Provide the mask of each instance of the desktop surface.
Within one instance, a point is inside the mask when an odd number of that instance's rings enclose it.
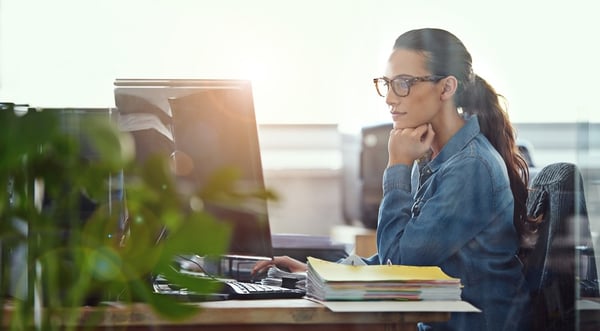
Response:
[[[190,318],[173,321],[162,316],[146,304],[124,304],[112,302],[103,307],[78,307],[80,313],[79,320],[70,322],[82,327],[91,326],[91,329],[163,330],[242,330],[246,331],[257,330],[326,330],[330,331],[341,330],[415,330],[417,321],[432,322],[449,320],[452,311],[468,311],[477,312],[476,308],[464,301],[450,302],[393,302],[394,309],[376,312],[367,310],[348,312],[334,312],[320,303],[306,299],[280,299],[276,300],[235,300],[195,303],[201,309]],[[10,308],[5,308],[5,322],[10,319]]]

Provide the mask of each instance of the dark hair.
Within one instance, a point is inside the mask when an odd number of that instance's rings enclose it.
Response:
[[[471,56],[462,42],[456,36],[442,29],[426,28],[408,31],[397,38],[394,45],[394,49],[405,49],[420,52],[425,56],[427,66],[432,75],[453,76],[458,80],[457,91],[454,98],[455,104],[466,114],[477,114],[481,131],[499,153],[503,159],[507,167],[511,190],[514,200],[514,213],[513,222],[521,238],[522,243],[526,242],[530,236],[529,228],[526,224],[528,220],[526,204],[528,193],[527,185],[529,176],[528,167],[516,144],[515,133],[506,111],[500,103],[500,96],[491,85],[473,72]]]

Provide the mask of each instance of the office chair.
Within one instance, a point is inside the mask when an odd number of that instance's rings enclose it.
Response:
[[[576,298],[580,296],[598,296],[598,282],[594,251],[588,220],[581,173],[575,165],[570,163],[555,163],[542,168],[533,180],[527,202],[528,215],[537,221],[535,228],[537,239],[534,244],[524,250],[524,272],[529,285],[532,301],[532,315],[533,330],[575,330],[576,322]]]

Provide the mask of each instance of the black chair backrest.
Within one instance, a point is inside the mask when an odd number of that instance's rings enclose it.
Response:
[[[537,242],[525,252],[524,269],[532,297],[534,330],[575,330],[575,304],[576,292],[581,290],[578,279],[597,281],[597,274],[584,194],[582,177],[576,165],[569,163],[555,163],[542,168],[533,180],[527,203],[529,217],[539,220],[537,231]],[[599,296],[597,287],[590,292],[585,295]],[[591,258],[581,258],[582,254],[591,255]]]

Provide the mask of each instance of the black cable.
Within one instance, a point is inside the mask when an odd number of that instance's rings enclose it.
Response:
[[[184,255],[177,255],[176,257],[181,259],[192,263],[198,267],[200,271],[201,272],[209,278],[213,279],[214,280],[219,280],[218,277],[206,271],[206,269],[198,262],[192,259],[187,257]]]

